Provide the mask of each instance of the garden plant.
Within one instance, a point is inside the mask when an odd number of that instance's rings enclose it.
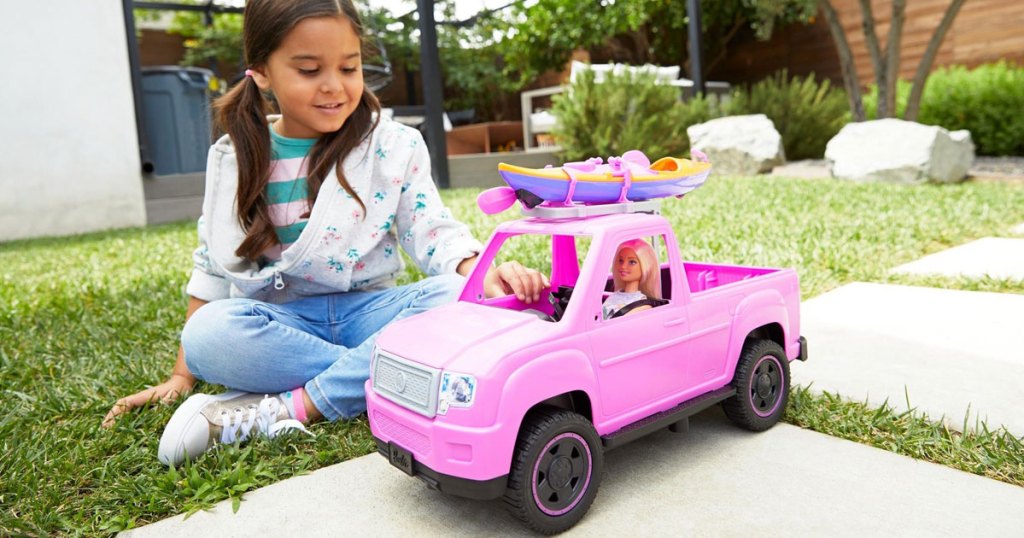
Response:
[[[586,70],[570,86],[570,90],[554,97],[553,114],[559,119],[553,132],[566,160],[574,160],[590,155],[620,154],[630,149],[643,147],[652,155],[682,155],[690,147],[685,127],[727,115],[766,114],[781,134],[787,158],[791,160],[822,158],[829,139],[836,135],[849,118],[844,93],[826,80],[818,81],[812,76],[791,78],[784,69],[750,86],[738,86],[724,100],[715,95],[703,95],[682,99],[679,87],[656,83],[651,74],[625,72],[607,75],[601,83],[596,83],[593,71]]]
[[[734,91],[726,108],[728,115],[764,114],[772,121],[782,137],[786,158],[790,160],[819,159],[823,157],[827,142],[836,135],[847,121],[848,113],[845,96],[842,90],[831,86],[828,80],[817,81],[813,75],[805,77],[790,77],[785,69],[746,88],[740,88]]]

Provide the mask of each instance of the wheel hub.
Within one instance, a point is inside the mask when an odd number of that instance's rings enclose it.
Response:
[[[556,489],[562,489],[569,485],[569,482],[572,478],[572,465],[568,457],[560,456],[551,461],[548,471],[548,480],[551,486]]]
[[[772,392],[772,381],[771,376],[767,373],[763,373],[757,378],[756,390],[759,397],[766,398],[770,396]]]

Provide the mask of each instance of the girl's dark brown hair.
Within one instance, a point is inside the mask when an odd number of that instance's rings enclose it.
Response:
[[[267,115],[272,109],[251,77],[246,77],[214,103],[218,124],[230,137],[235,147],[239,175],[236,202],[239,221],[247,235],[234,254],[254,261],[268,248],[279,242],[268,213],[265,192],[270,173],[271,145]],[[277,49],[288,32],[303,19],[321,16],[345,16],[362,41],[363,32],[360,18],[351,0],[247,0],[243,17],[243,41],[245,64],[251,67],[265,65],[273,51]],[[361,206],[365,215],[365,205],[344,177],[342,162],[373,130],[379,120],[380,102],[365,85],[360,102],[340,130],[322,135],[310,151],[307,181],[310,207],[331,168],[336,168],[338,182]]]

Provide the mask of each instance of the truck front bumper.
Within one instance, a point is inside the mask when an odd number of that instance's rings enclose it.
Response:
[[[394,453],[396,446],[375,436],[378,452],[394,465],[407,472],[426,483],[430,488],[449,494],[479,500],[490,500],[502,497],[507,487],[508,474],[486,480],[473,480],[445,474],[436,471],[416,460],[414,456],[409,456],[410,468],[405,468],[396,463]]]
[[[429,418],[405,408],[374,392],[368,381],[366,387],[367,412],[372,433],[380,453],[389,459],[390,463],[409,475],[419,477],[432,488],[455,495],[477,499],[496,499],[504,494],[511,462],[511,456],[518,432],[518,424],[508,428],[499,422],[485,426],[465,426],[452,416],[456,410],[451,410],[448,415]],[[469,408],[459,412],[473,412]]]

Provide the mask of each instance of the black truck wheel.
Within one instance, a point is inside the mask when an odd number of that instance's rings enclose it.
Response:
[[[550,407],[533,410],[525,419],[516,444],[508,487],[504,499],[509,512],[534,530],[544,534],[560,533],[575,525],[588,510],[596,495],[603,470],[603,451],[600,439],[592,425],[585,417],[571,411]]]
[[[726,414],[735,424],[752,431],[763,431],[777,423],[784,413],[788,400],[790,385],[789,362],[782,347],[772,340],[750,340],[745,344],[731,385],[736,388],[736,394],[722,403]]]

